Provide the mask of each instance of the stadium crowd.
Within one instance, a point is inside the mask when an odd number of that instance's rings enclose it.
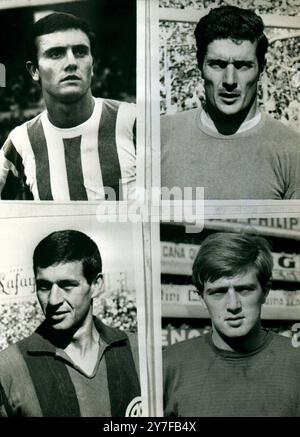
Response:
[[[195,9],[201,9],[212,8],[217,7],[223,5],[232,5],[248,9],[252,9],[261,14],[270,14],[299,15],[299,10],[296,8],[300,6],[300,0],[227,0],[212,0],[160,0],[159,3],[160,7],[164,7],[186,9],[192,8]]]

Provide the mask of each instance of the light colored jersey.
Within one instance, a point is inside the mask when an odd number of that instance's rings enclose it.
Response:
[[[96,98],[93,112],[90,118],[81,124],[72,128],[59,128],[50,123],[46,110],[33,119],[17,127],[12,131],[0,152],[0,191],[2,199],[25,199],[62,201],[75,200],[101,200],[106,199],[113,200],[111,188],[115,192],[116,200],[123,200],[123,191],[127,199],[133,193],[136,178],[135,137],[134,133],[136,116],[136,109],[134,104]]]
[[[201,119],[201,108],[188,111],[180,112],[174,115],[166,115],[161,118],[161,183],[164,200],[169,198],[169,193],[174,187],[178,187],[176,200],[180,200],[184,196],[185,200],[198,197],[196,187],[204,187],[204,200],[259,199],[279,200],[300,199],[300,135],[264,113],[262,113],[260,122],[250,128],[241,130],[231,135],[224,135],[204,125]],[[184,191],[184,187],[189,187],[191,192]]]

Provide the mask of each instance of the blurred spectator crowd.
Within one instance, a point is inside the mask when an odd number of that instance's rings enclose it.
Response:
[[[186,9],[190,8],[197,9],[214,8],[223,5],[232,5],[248,9],[248,8],[254,10],[258,13],[263,14],[272,14],[295,15],[299,15],[299,9],[298,12],[296,8],[300,6],[300,0],[227,0],[212,0],[159,0],[160,7],[164,7]]]

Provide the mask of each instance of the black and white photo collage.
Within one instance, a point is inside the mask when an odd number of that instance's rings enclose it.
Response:
[[[0,0],[0,159],[0,417],[42,417],[54,425],[53,418],[72,418],[71,427],[87,423],[74,418],[93,418],[94,431],[136,434],[146,432],[200,432],[201,418],[300,417],[300,0]]]

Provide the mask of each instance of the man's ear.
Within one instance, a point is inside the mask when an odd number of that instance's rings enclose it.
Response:
[[[262,290],[262,304],[264,304],[271,288],[271,282],[268,282]]]
[[[34,81],[39,81],[40,77],[39,72],[37,66],[36,66],[32,63],[34,62],[28,61],[26,63],[26,68],[29,73]]]
[[[98,297],[104,290],[104,283],[103,278],[101,273],[99,273],[93,281],[91,285],[92,294],[92,298]]]

